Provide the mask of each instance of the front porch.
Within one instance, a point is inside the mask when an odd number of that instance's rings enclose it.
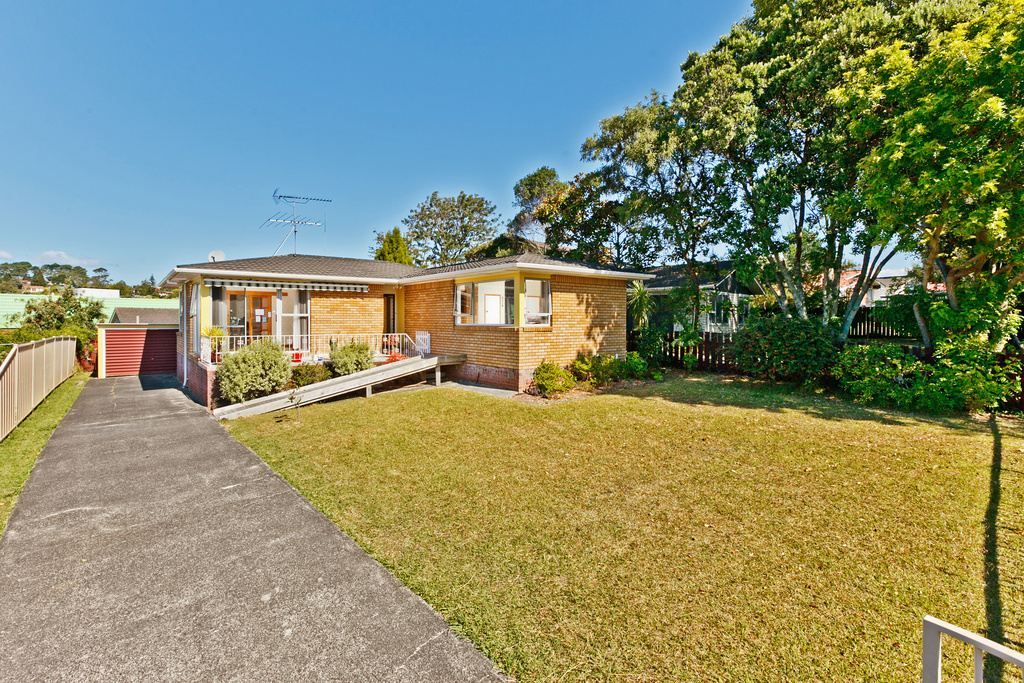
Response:
[[[269,341],[279,345],[292,363],[325,363],[329,358],[332,350],[350,344],[362,344],[368,348],[376,364],[380,364],[415,357],[421,357],[430,351],[429,337],[421,334],[419,340],[414,340],[404,333],[356,334],[298,334],[224,335],[207,333],[200,336],[200,361],[215,367],[228,355],[256,342]]]

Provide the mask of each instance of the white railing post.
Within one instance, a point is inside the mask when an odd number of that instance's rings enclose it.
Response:
[[[941,644],[941,634],[936,624],[930,621],[926,616],[923,623],[922,663],[922,683],[941,683],[941,659],[942,655]]]

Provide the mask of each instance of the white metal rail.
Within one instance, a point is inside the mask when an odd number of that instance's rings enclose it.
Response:
[[[76,338],[63,336],[50,338],[14,345],[0,364],[0,440],[4,439],[54,389],[75,371]]]
[[[203,361],[210,364],[218,364],[224,356],[258,341],[270,341],[280,345],[287,355],[295,362],[325,360],[335,347],[353,343],[365,344],[376,359],[420,357],[423,355],[414,342],[406,333],[389,333],[387,334],[338,334],[298,335],[293,334],[271,335],[248,335],[213,337],[205,336],[201,337],[201,356]]]
[[[994,656],[1018,668],[1024,681],[1024,654],[1013,650],[977,634],[949,623],[930,616],[925,616],[923,622],[922,675],[922,683],[940,683],[942,678],[941,669],[942,652],[941,639],[942,635],[947,635],[973,647],[974,671],[973,680],[977,683],[982,683],[984,676],[984,655]]]

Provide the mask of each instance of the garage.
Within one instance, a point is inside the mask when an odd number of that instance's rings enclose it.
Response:
[[[111,323],[99,325],[98,344],[98,377],[131,376],[149,374],[174,374],[176,370],[176,340],[177,334],[176,311],[149,311],[138,313],[118,310],[111,317]]]

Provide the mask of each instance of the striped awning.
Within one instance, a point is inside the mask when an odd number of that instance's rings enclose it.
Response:
[[[294,289],[316,291],[349,292],[368,292],[369,287],[363,284],[303,282],[280,282],[257,280],[234,280],[214,278],[206,278],[205,285],[217,287],[276,290],[280,289]]]

